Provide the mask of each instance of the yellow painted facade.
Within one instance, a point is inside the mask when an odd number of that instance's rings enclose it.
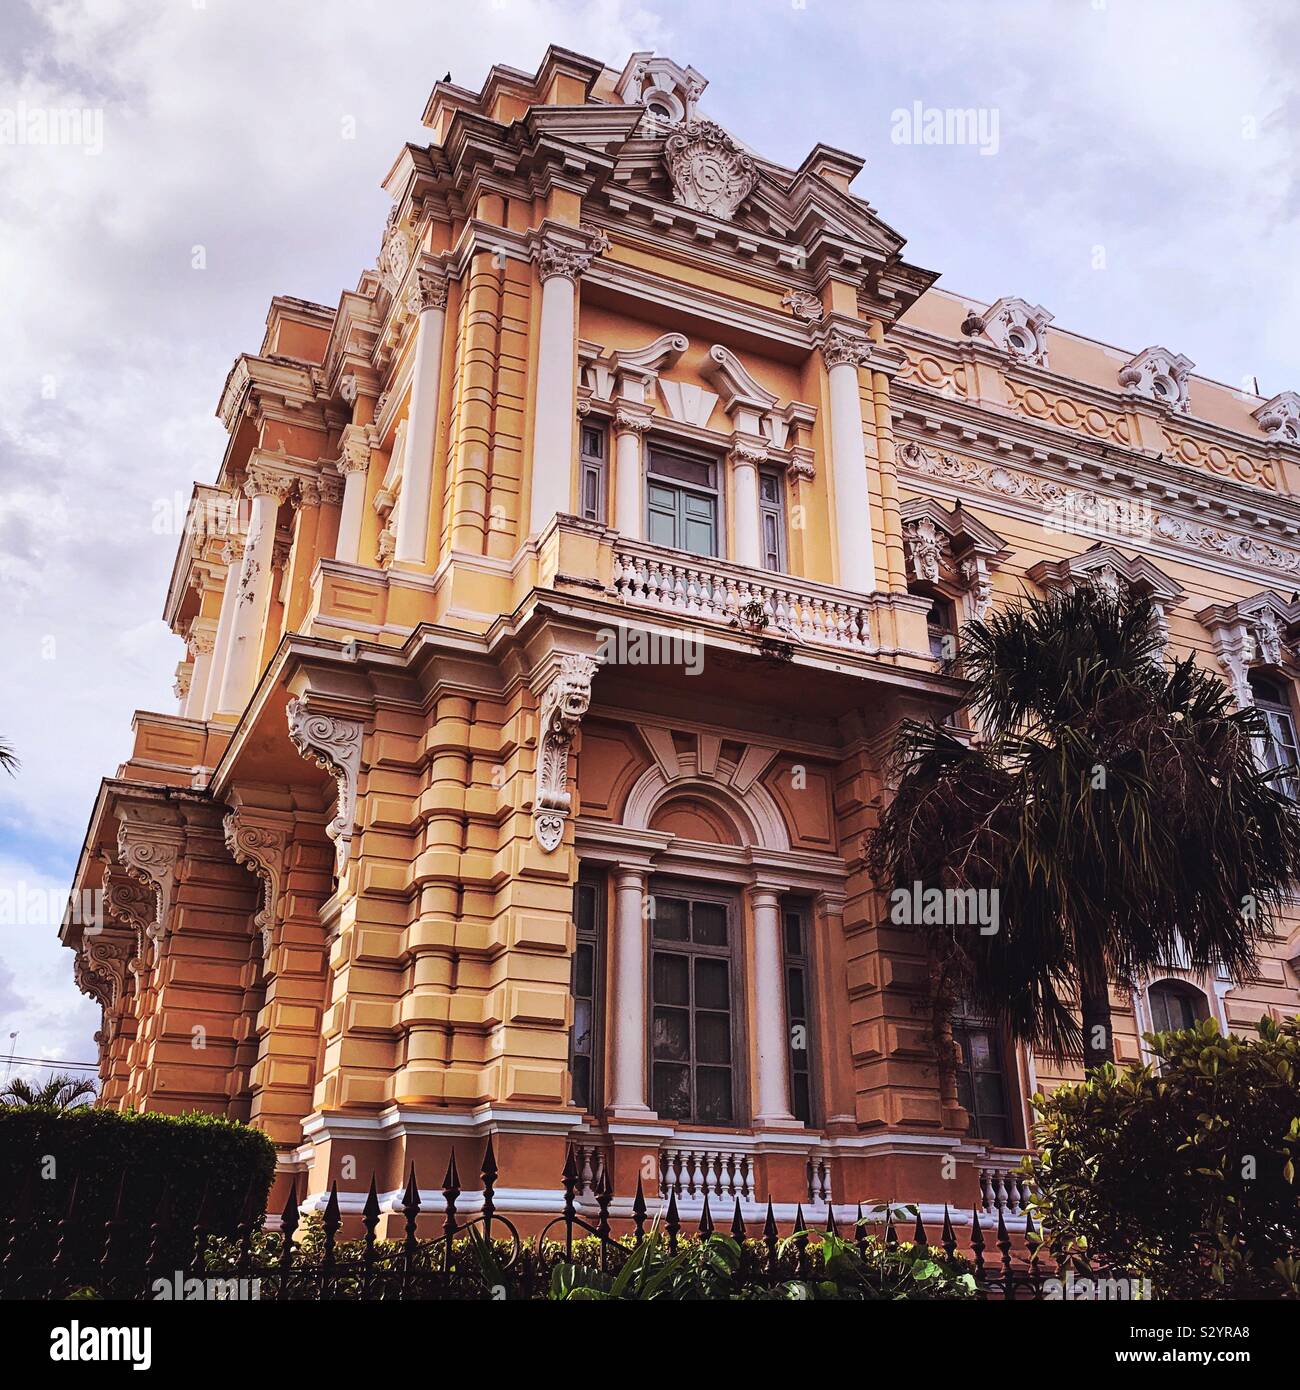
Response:
[[[1162,604],[1172,652],[1194,651],[1245,699],[1292,692],[1300,546],[1300,397],[1261,400],[1207,380],[1163,347],[1133,355],[1070,334],[1023,300],[972,307],[904,258],[904,240],[848,189],[862,162],[819,144],[796,171],[754,156],[699,114],[700,74],[646,53],[619,70],[552,48],[535,74],[495,68],[480,93],[438,83],[425,114],[431,143],[404,146],[384,182],[393,202],[376,263],[334,307],[275,298],[261,348],[236,360],[218,402],[230,439],[213,484],[197,484],[164,613],[185,644],[175,714],[137,713],[132,757],[100,789],[75,887],[106,890],[104,923],[65,922],[80,984],[103,1005],[103,1104],[223,1113],[262,1125],[280,1148],[282,1173],[315,1201],[337,1180],[346,1211],[358,1211],[372,1170],[391,1195],[413,1161],[432,1178],[453,1143],[494,1135],[507,1210],[546,1212],[570,1141],[610,1174],[621,1208],[647,1170],[690,1201],[681,1166],[712,1161],[720,1194],[787,1205],[887,1196],[970,1205],[982,1172],[1007,1168],[1026,1139],[1028,1094],[1061,1078],[1047,1061],[1001,1049],[1002,1112],[972,1123],[958,1093],[972,1054],[936,1043],[926,1007],[929,968],[915,938],[889,923],[862,857],[885,791],[881,764],[899,719],[951,710],[963,689],[934,656],[937,628],[1058,583],[1125,584]],[[1178,998],[1236,1028],[1298,1008],[1294,923],[1266,953],[1258,983],[1182,979]],[[1139,1057],[1155,982],[1115,993],[1120,1057]],[[670,949],[649,903],[667,899],[712,925]],[[684,960],[726,996],[676,1004],[665,981]],[[804,984],[808,1015],[796,1021],[792,969]]]

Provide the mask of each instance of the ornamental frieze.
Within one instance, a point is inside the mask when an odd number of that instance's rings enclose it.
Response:
[[[1132,436],[1128,420],[1122,415],[1104,410],[1099,407],[1006,378],[1005,382],[1008,400],[1013,408],[1029,418],[1050,423],[1100,439],[1126,445],[1132,444]]]
[[[896,455],[900,469],[934,478],[952,486],[975,490],[1042,508],[1047,518],[1068,518],[1070,525],[1055,527],[1101,536],[1115,536],[1117,499],[1088,489],[1077,488],[1016,470],[1000,463],[986,463],[931,450],[911,440],[900,442]],[[1216,555],[1230,562],[1290,576],[1300,575],[1300,551],[1162,511],[1144,498],[1140,506],[1141,536],[1184,549]]]
[[[962,365],[942,360],[934,355],[905,350],[905,362],[898,375],[899,380],[952,397],[965,398],[968,394],[966,370]]]
[[[1276,491],[1279,487],[1274,465],[1267,459],[1254,459],[1239,451],[1225,449],[1221,445],[1197,439],[1166,427],[1163,431],[1170,457],[1179,462],[1203,468],[1220,476],[1226,476],[1240,482]]]

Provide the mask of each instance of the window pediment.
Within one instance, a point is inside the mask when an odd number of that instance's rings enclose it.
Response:
[[[1188,412],[1190,375],[1195,364],[1185,356],[1174,354],[1162,347],[1156,346],[1144,349],[1119,370],[1117,378],[1124,395],[1142,397],[1182,413]]]
[[[1046,329],[1054,317],[1047,310],[1015,297],[1002,297],[981,316],[984,336],[1009,355],[1014,361],[1045,368],[1049,365]]]
[[[953,599],[965,599],[970,617],[984,618],[992,601],[992,571],[1011,553],[1001,536],[957,504],[949,511],[932,498],[915,498],[902,503],[901,514],[909,580],[936,590]]]
[[[1216,656],[1231,685],[1238,704],[1244,706],[1254,702],[1249,672],[1260,667],[1279,667],[1296,661],[1296,643],[1300,638],[1300,599],[1284,600],[1270,590],[1264,592],[1230,605],[1211,605],[1197,614],[1197,620],[1210,632]]]

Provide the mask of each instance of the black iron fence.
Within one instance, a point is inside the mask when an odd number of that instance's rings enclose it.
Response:
[[[986,1230],[977,1206],[968,1226],[955,1227],[946,1205],[937,1241],[932,1241],[918,1208],[892,1204],[857,1208],[850,1229],[841,1229],[830,1201],[820,1230],[809,1225],[800,1203],[784,1236],[769,1198],[762,1222],[746,1223],[738,1195],[729,1214],[714,1215],[707,1190],[688,1230],[672,1186],[652,1217],[640,1180],[626,1214],[612,1215],[613,1193],[607,1168],[588,1185],[579,1151],[570,1145],[562,1175],[562,1209],[528,1240],[496,1207],[497,1165],[490,1137],[480,1166],[481,1188],[476,1212],[461,1216],[462,1190],[454,1148],[442,1181],[442,1212],[424,1213],[414,1166],[393,1217],[401,1217],[397,1239],[377,1237],[383,1213],[374,1177],[359,1216],[360,1238],[342,1239],[344,1217],[335,1183],[320,1214],[302,1218],[296,1186],[285,1202],[278,1231],[267,1232],[250,1198],[234,1230],[213,1230],[203,1200],[192,1223],[177,1220],[165,1191],[147,1229],[122,1221],[122,1192],[114,1215],[90,1228],[77,1208],[75,1179],[62,1210],[41,1209],[27,1188],[3,1226],[0,1296],[6,1299],[153,1298],[331,1300],[539,1298],[546,1296],[558,1264],[615,1274],[652,1238],[667,1260],[722,1236],[730,1239],[721,1295],[823,1278],[824,1237],[833,1237],[830,1248],[886,1259],[901,1252],[912,1262],[937,1262],[975,1298],[1049,1299],[1079,1281],[1114,1280],[1081,1262],[1051,1257],[1028,1209],[1014,1240],[1001,1205]]]

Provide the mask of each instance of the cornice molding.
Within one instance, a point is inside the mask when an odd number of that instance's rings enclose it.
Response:
[[[1035,462],[949,454],[936,444],[910,439],[902,431],[896,457],[900,475],[912,477],[918,485],[958,500],[970,497],[972,490],[982,495],[980,503],[1045,524],[1048,517],[1070,517],[1075,531],[1101,539],[1115,538],[1116,522],[1107,515],[1107,503],[1133,509],[1136,500],[1132,491],[1115,488],[1108,491],[1082,485],[1081,469],[1071,470],[1045,457]],[[1197,509],[1198,494],[1190,493],[1190,505],[1177,509],[1157,504],[1161,496],[1139,493],[1141,529],[1118,537],[1123,546],[1224,573],[1240,574],[1243,569],[1253,570],[1266,579],[1300,576],[1300,550],[1238,531],[1205,523],[1203,506]]]

